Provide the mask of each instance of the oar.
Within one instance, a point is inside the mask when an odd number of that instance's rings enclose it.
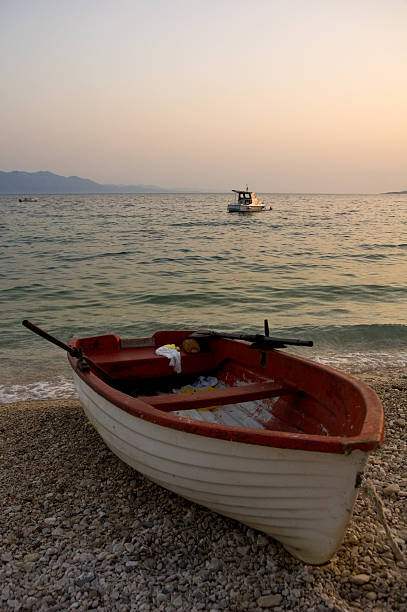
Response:
[[[114,380],[106,371],[101,368],[88,357],[82,353],[82,350],[68,345],[61,341],[27,320],[23,320],[22,325],[50,342],[63,349],[73,357],[83,362],[85,362],[95,370],[99,375],[105,379],[105,381],[110,383]]]
[[[260,364],[261,368],[265,368],[267,360],[267,352],[263,350],[261,353]],[[264,336],[268,338],[270,336],[268,320],[266,318],[264,321]]]
[[[193,332],[189,337],[191,338],[200,339],[220,338],[244,340],[252,343],[251,348],[257,348],[263,350],[269,350],[277,348],[284,348],[288,345],[301,346],[306,346],[310,347],[313,346],[313,341],[296,339],[278,338],[260,334],[238,334],[218,332],[207,330]]]

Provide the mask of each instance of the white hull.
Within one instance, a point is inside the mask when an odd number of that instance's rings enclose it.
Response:
[[[329,560],[341,542],[352,511],[357,492],[355,485],[358,472],[362,472],[368,454],[357,449],[348,455],[276,448],[206,437],[162,426],[127,413],[96,393],[75,373],[74,378],[86,415],[115,455],[156,483],[192,501],[261,531],[280,541],[291,554],[308,563],[320,564]]]
[[[242,213],[260,212],[264,210],[266,206],[262,205],[251,205],[237,204],[239,203],[233,204],[233,203],[228,205],[228,212],[244,212]]]

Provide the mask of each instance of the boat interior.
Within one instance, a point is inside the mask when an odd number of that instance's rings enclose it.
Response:
[[[114,334],[74,340],[72,345],[78,348],[108,375],[111,387],[158,410],[176,415],[181,418],[241,427],[311,435],[348,437],[357,436],[361,431],[366,418],[367,408],[363,395],[353,380],[318,364],[279,350],[270,350],[265,354],[260,350],[250,348],[249,343],[218,337],[199,341],[199,352],[187,352],[182,347],[184,341],[191,335],[192,331],[159,331],[150,338],[136,339],[122,339]],[[180,347],[182,370],[180,374],[175,374],[167,358],[156,354],[156,348],[172,343]]]

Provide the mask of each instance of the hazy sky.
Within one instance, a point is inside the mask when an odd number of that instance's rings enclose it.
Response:
[[[50,171],[65,175],[77,175],[105,183],[154,184],[171,188],[181,187],[226,190],[246,184],[258,192],[371,192],[407,189],[407,0],[0,0],[0,170]]]

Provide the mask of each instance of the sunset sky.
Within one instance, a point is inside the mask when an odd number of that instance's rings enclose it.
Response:
[[[0,170],[48,171],[85,177],[104,183],[160,185],[164,187],[227,191],[245,184],[259,192],[301,192],[368,193],[407,189],[407,0],[1,0],[0,5]]]

